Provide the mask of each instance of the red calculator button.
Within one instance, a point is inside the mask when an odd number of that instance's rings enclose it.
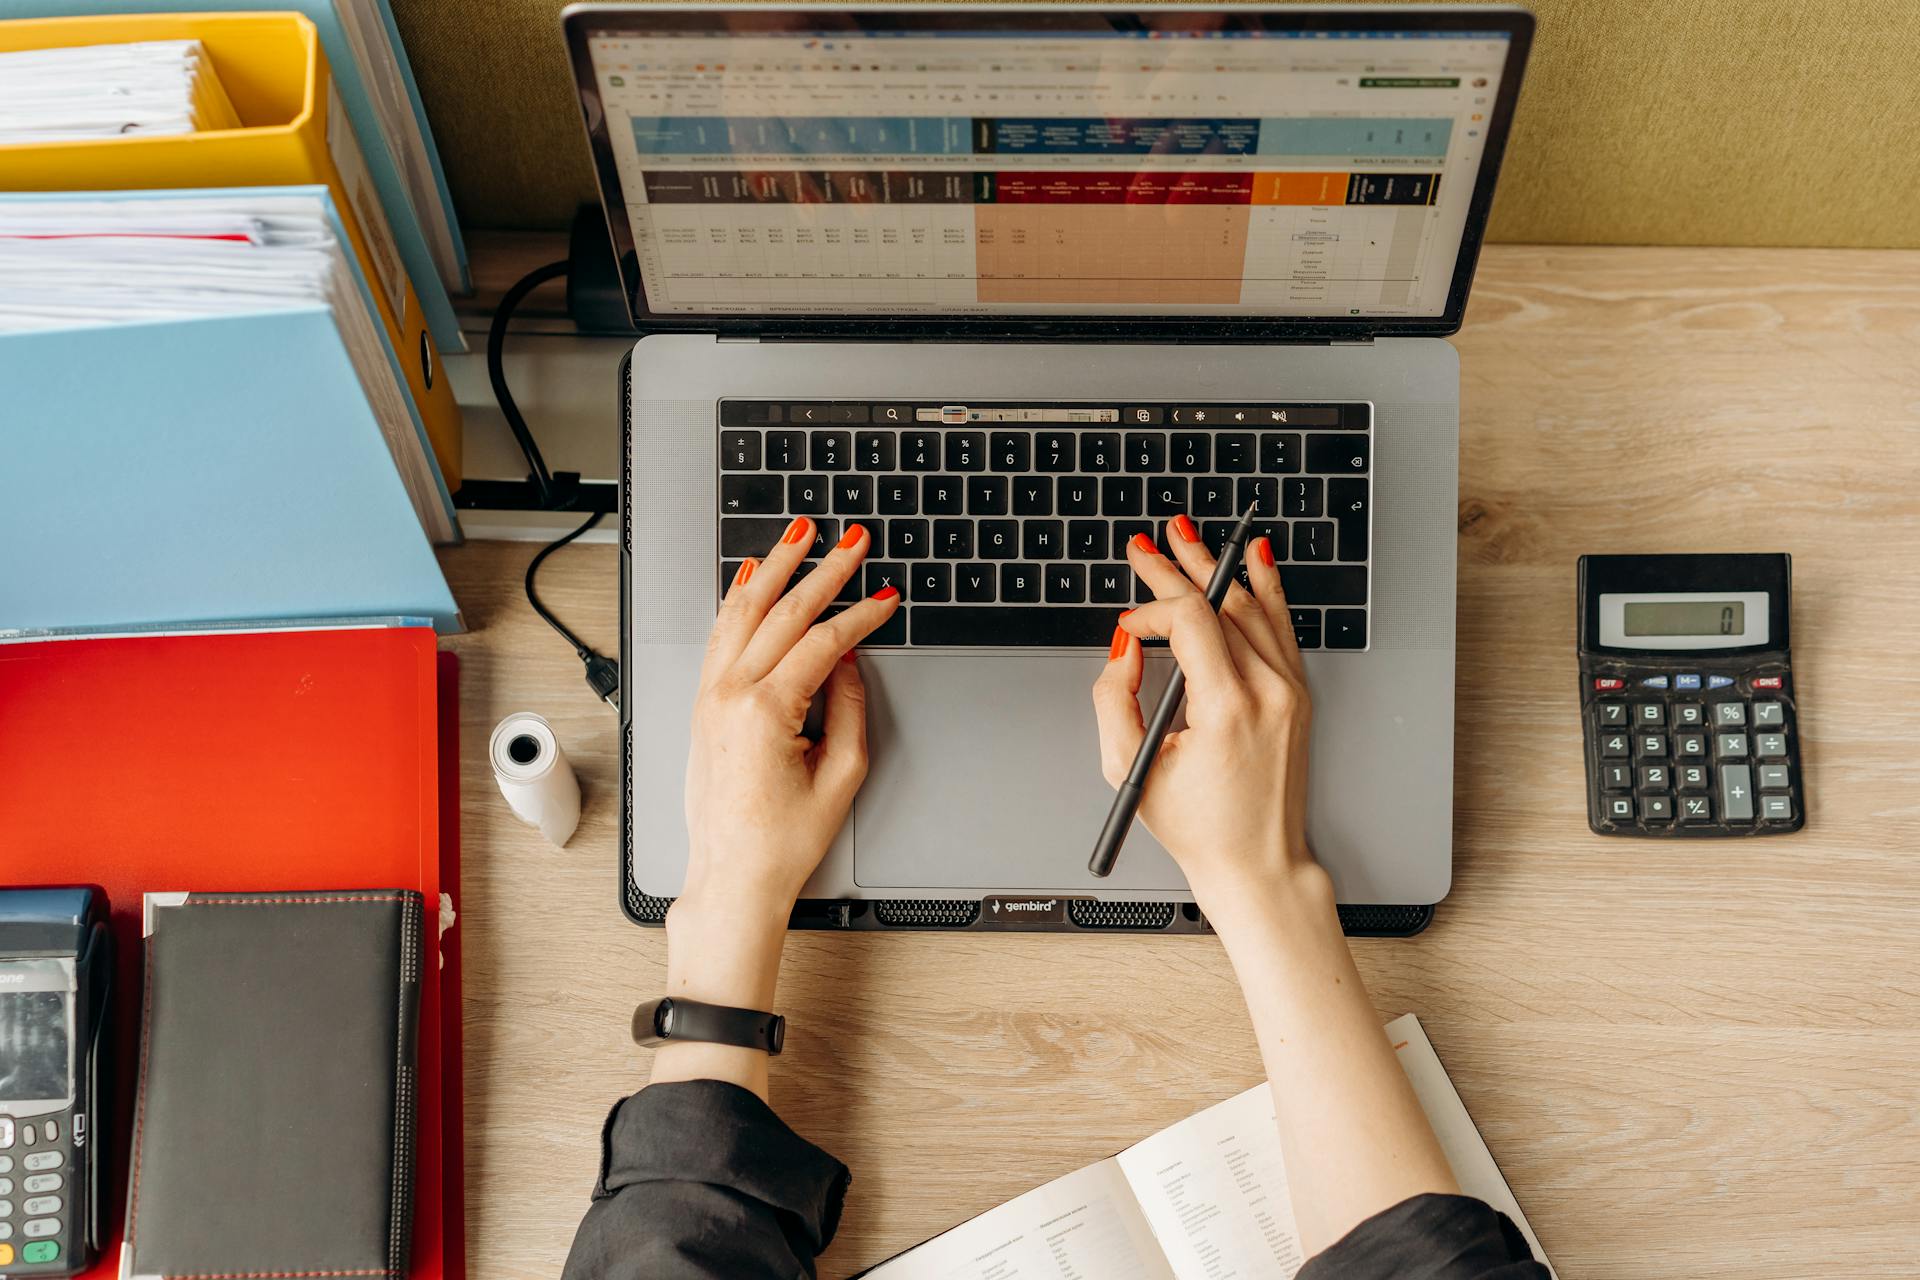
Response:
[[[1624,689],[1626,685],[1625,679],[1614,677],[1596,677],[1593,682],[1595,690],[1607,691]]]
[[[1755,677],[1751,682],[1752,687],[1756,689],[1780,689],[1783,685],[1783,678],[1779,676]]]

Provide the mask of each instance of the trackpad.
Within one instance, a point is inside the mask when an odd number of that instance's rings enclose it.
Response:
[[[1097,732],[1090,692],[1102,659],[1084,654],[980,655],[868,653],[861,660],[869,688],[870,769],[853,814],[855,880],[862,888],[1004,890],[1141,890],[1184,892],[1186,885],[1176,866],[1143,826],[1136,824],[1111,877],[1097,880],[1085,866],[1114,794],[1101,775]],[[1143,698],[1150,709],[1171,670],[1171,659],[1157,654],[1149,660]]]

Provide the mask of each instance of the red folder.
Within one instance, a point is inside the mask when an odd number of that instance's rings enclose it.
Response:
[[[428,628],[371,628],[47,641],[0,645],[0,885],[92,884],[108,894],[117,951],[111,1044],[115,1080],[112,1152],[105,1183],[110,1239],[93,1277],[117,1274],[138,1020],[142,893],[172,890],[283,890],[399,886],[419,888],[434,915],[444,867],[457,876],[457,703],[451,654],[442,670]],[[457,1120],[459,1011],[457,963],[449,961],[440,982],[422,984],[412,1275],[459,1277],[461,1184]]]

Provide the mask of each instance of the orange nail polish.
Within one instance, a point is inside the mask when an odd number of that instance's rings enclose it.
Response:
[[[851,523],[837,543],[838,547],[842,549],[850,548],[858,542],[865,532],[863,526],[857,523]]]
[[[1274,567],[1275,559],[1270,540],[1267,536],[1262,536],[1255,539],[1255,547],[1256,553],[1263,564],[1268,567]]]
[[[1130,636],[1123,628],[1116,626],[1110,648],[1109,662],[1118,660],[1126,651]]]
[[[782,544],[789,545],[806,541],[810,536],[811,522],[805,515],[794,519],[785,532],[781,540]]]
[[[737,571],[732,584],[737,587],[745,584],[750,580],[757,562],[750,559],[743,562]]]
[[[1134,546],[1143,553],[1155,555],[1159,554],[1158,548],[1153,541],[1144,534],[1136,533],[1132,540]]]
[[[1185,541],[1191,543],[1199,540],[1198,531],[1186,514],[1182,513],[1173,518],[1172,524],[1174,531]]]
[[[893,599],[899,596],[899,591],[893,585],[888,585],[873,594],[871,598],[875,600],[884,601]]]

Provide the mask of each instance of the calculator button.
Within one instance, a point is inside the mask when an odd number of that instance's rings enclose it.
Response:
[[[28,1146],[34,1146],[38,1140],[37,1126],[33,1123],[23,1124],[20,1129],[22,1141]]]
[[[22,1260],[28,1263],[47,1263],[59,1260],[59,1243],[49,1240],[43,1240],[27,1244],[22,1248]]]
[[[12,1118],[5,1116],[0,1116],[0,1150],[11,1148],[15,1141],[15,1123]]]
[[[1777,796],[1769,795],[1762,797],[1762,817],[1769,820],[1790,820],[1794,815],[1790,796]]]
[[[0,1177],[0,1197],[5,1197],[11,1195],[14,1189],[14,1184],[12,1178]],[[31,1191],[38,1189],[30,1186],[27,1189]]]
[[[1745,733],[1724,733],[1716,736],[1716,755],[1720,757],[1744,757],[1748,752],[1748,739]]]
[[[23,1234],[28,1240],[48,1237],[58,1234],[61,1225],[57,1219],[44,1217],[29,1220],[24,1223]]]
[[[63,1205],[59,1196],[43,1196],[24,1200],[21,1211],[30,1215],[49,1215],[58,1213]]]
[[[1698,673],[1675,674],[1673,686],[1677,689],[1687,689],[1696,690],[1701,688],[1702,678]]]
[[[10,1217],[13,1211],[13,1203],[9,1200],[0,1199],[0,1218]]]
[[[1664,705],[1657,703],[1637,704],[1634,709],[1635,724],[1644,727],[1658,727],[1664,725]]]
[[[1707,755],[1706,736],[1702,734],[1681,734],[1675,736],[1675,754],[1679,757],[1701,757]]]
[[[57,1141],[59,1134],[58,1122],[53,1120],[44,1121],[42,1127],[44,1139],[50,1143]]]
[[[13,1157],[0,1155],[0,1174],[4,1174],[12,1172],[14,1165]]]
[[[1705,822],[1711,820],[1711,808],[1707,796],[1689,796],[1680,797],[1680,815],[1684,822]]]
[[[15,1255],[13,1247],[9,1244],[0,1243],[0,1268],[12,1264]],[[11,1226],[6,1224],[0,1224],[0,1239],[4,1239],[11,1235]]]
[[[1754,723],[1756,727],[1780,727],[1784,725],[1784,706],[1776,702],[1760,702],[1753,705]]]
[[[1670,685],[1667,675],[1645,676],[1640,682],[1641,687],[1665,689]]]
[[[1636,755],[1646,757],[1667,755],[1667,740],[1665,735],[1655,734],[1636,735],[1635,744]]]
[[[23,1188],[27,1193],[34,1194],[61,1190],[64,1178],[59,1174],[40,1174],[25,1177],[23,1181]],[[11,1189],[11,1183],[0,1188],[0,1195]]]
[[[1787,756],[1786,735],[1779,733],[1764,733],[1756,735],[1757,755],[1766,758],[1780,758]]]
[[[1779,676],[1769,676],[1767,677],[1756,677],[1751,682],[1751,687],[1757,690],[1763,689],[1768,690],[1780,690],[1783,686],[1783,678]]]
[[[1602,772],[1604,790],[1621,790],[1630,789],[1632,782],[1632,774],[1628,765],[1606,765]]]
[[[1667,767],[1663,765],[1646,765],[1639,769],[1639,786],[1642,791],[1664,791],[1670,786],[1670,777]]]
[[[1624,734],[1605,735],[1601,740],[1601,756],[1606,757],[1624,757],[1629,754],[1628,739]]]
[[[1758,766],[1759,788],[1764,791],[1789,790],[1789,767],[1783,764],[1777,765],[1763,765]]]
[[[1673,723],[1680,727],[1698,727],[1704,725],[1704,709],[1700,704],[1686,703],[1673,706]]]
[[[1643,817],[1649,820],[1668,821],[1673,817],[1672,798],[1664,794],[1644,796],[1641,803]]]
[[[1724,819],[1730,821],[1747,821],[1753,818],[1753,791],[1749,765],[1720,765],[1720,779]]]
[[[1599,723],[1607,727],[1623,727],[1627,721],[1627,706],[1622,703],[1599,703],[1597,707]]]
[[[1715,724],[1724,727],[1744,726],[1746,722],[1746,710],[1744,704],[1736,702],[1715,704],[1714,709]]]
[[[1608,816],[1615,821],[1632,821],[1634,814],[1634,805],[1632,799],[1625,797],[1614,797],[1608,800]]]
[[[26,1155],[21,1163],[27,1172],[34,1172],[58,1169],[64,1166],[64,1153],[60,1151],[48,1151]]]
[[[1733,678],[1722,675],[1709,675],[1707,679],[1707,689],[1717,689],[1729,687],[1734,684]]]
[[[1598,691],[1617,691],[1625,688],[1626,683],[1624,679],[1617,677],[1596,677],[1593,682],[1594,688]]]

